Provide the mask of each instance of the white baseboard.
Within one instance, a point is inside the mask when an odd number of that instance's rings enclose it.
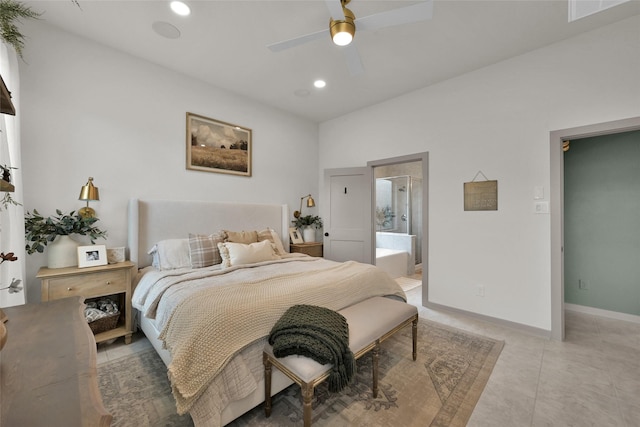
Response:
[[[640,316],[624,313],[617,312],[596,308],[567,303],[565,303],[564,306],[566,310],[583,313],[595,315],[602,317],[631,322],[640,324]]]

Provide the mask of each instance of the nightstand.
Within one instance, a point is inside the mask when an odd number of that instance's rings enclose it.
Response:
[[[315,257],[323,257],[323,242],[308,242],[310,243],[292,244],[290,246],[290,253],[298,252],[296,253],[303,253]]]
[[[96,343],[124,336],[126,345],[131,342],[132,329],[131,308],[132,286],[132,271],[135,264],[129,261],[119,263],[87,268],[70,267],[53,269],[42,267],[36,276],[41,279],[41,298],[42,302],[75,296],[80,296],[87,299],[105,296],[117,296],[121,314],[118,324],[115,328],[95,335]]]

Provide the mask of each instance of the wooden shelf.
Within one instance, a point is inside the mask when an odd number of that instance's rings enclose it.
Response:
[[[0,191],[5,192],[13,192],[16,190],[15,189],[14,185],[11,184],[4,180],[0,180]]]
[[[14,115],[16,114],[14,106],[11,99],[11,94],[7,88],[1,76],[0,77],[0,113],[5,114]]]

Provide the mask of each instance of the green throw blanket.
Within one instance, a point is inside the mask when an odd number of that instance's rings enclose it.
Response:
[[[285,357],[291,355],[300,355],[311,358],[321,364],[331,363],[333,366],[328,381],[329,390],[333,392],[340,391],[349,383],[355,372],[355,358],[349,347],[349,333],[347,320],[340,313],[323,307],[308,305],[294,305],[286,311],[273,327],[269,336],[269,342],[273,347],[273,352],[276,357]]]

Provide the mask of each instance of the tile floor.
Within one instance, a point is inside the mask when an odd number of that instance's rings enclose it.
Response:
[[[593,426],[640,427],[640,324],[569,311],[565,311],[566,337],[564,343],[537,337],[508,328],[455,313],[431,310],[420,306],[421,288],[406,292],[411,302],[418,305],[420,316],[476,333],[505,341],[505,346],[467,427],[571,426],[580,427]]]
[[[490,378],[469,422],[468,427],[570,426],[575,427],[595,426],[640,427],[640,325],[571,311],[566,312],[566,340],[562,342],[552,341],[456,313],[428,309],[420,306],[421,287],[407,291],[409,302],[416,304],[422,317],[476,333],[505,341],[505,346]],[[115,359],[151,346],[145,337],[139,333],[134,336],[132,344],[125,346],[121,338],[111,345],[100,344],[98,348],[98,363]]]

